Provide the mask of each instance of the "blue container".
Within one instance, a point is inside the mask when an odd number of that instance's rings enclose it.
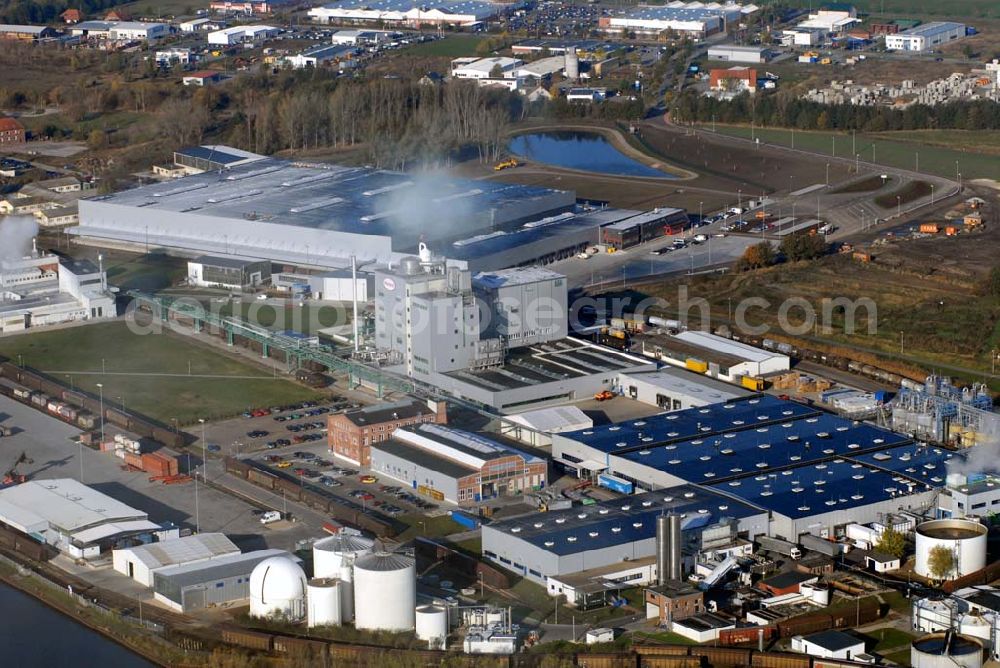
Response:
[[[599,486],[607,488],[622,494],[631,494],[633,491],[633,484],[630,482],[608,474],[600,474],[598,477],[598,482]]]
[[[469,530],[473,530],[479,527],[479,522],[477,519],[458,511],[450,511],[449,514],[452,520]]]

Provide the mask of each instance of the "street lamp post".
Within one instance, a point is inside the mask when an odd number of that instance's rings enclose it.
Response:
[[[897,217],[901,217],[901,196],[897,195],[896,200],[897,198]]]
[[[199,487],[197,471],[195,471],[195,488],[196,532],[200,534],[200,515],[199,492]],[[205,419],[199,417],[199,423],[201,423],[202,431],[203,461],[203,466],[202,475],[204,476],[207,469],[205,423]]]

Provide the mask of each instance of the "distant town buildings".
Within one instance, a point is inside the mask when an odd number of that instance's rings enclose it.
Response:
[[[0,117],[0,145],[7,145],[21,143],[25,142],[25,128],[18,120],[8,117]]]
[[[387,24],[403,24],[411,26],[438,25],[470,26],[495,17],[512,12],[519,5],[515,3],[490,2],[482,0],[445,0],[430,6],[414,0],[344,0],[338,3],[316,7],[309,10],[309,16],[318,23],[354,22],[358,23],[375,22]]]

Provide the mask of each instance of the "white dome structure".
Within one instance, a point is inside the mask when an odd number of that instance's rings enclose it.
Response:
[[[412,558],[388,552],[374,552],[358,559],[354,567],[355,626],[359,629],[399,631],[412,631],[415,627],[416,581],[415,562]]]
[[[930,572],[929,558],[932,550],[943,547],[953,554],[954,569],[943,578],[949,581],[983,569],[986,565],[988,528],[978,522],[968,519],[941,519],[924,522],[916,527],[915,551],[916,553],[915,572],[923,577],[934,578],[938,575]]]
[[[305,613],[305,605],[307,581],[302,568],[288,557],[276,556],[260,562],[251,573],[249,586],[250,594],[250,616],[259,618],[278,617],[293,620],[301,619]]]

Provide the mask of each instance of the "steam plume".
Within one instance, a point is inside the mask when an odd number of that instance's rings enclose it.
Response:
[[[30,254],[32,247],[32,240],[38,232],[38,224],[33,218],[22,216],[9,216],[0,219],[0,261],[18,260]]]

